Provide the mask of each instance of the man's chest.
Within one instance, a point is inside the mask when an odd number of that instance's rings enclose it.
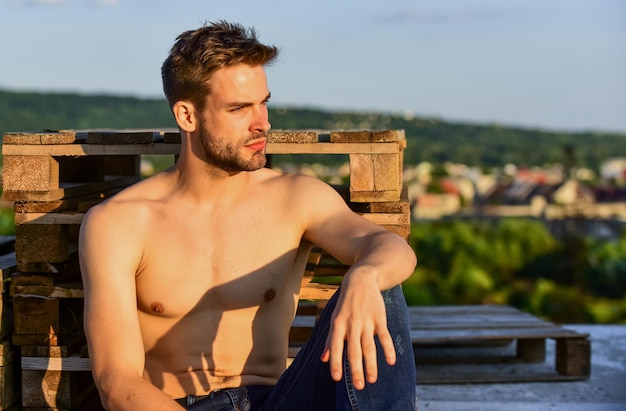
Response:
[[[225,221],[220,223],[170,226],[153,227],[153,234],[149,236],[136,281],[139,308],[156,314],[175,317],[200,308],[208,310],[230,310],[258,306],[283,298],[293,298],[293,294],[297,293],[304,265],[302,253],[299,249],[301,233],[285,224],[265,219],[242,218],[241,221]]]

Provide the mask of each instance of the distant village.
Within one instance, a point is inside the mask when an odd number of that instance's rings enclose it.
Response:
[[[430,163],[424,162],[414,166],[405,166],[402,179],[407,186],[413,221],[457,217],[530,217],[548,220],[576,219],[609,221],[613,220],[621,227],[626,221],[626,158],[606,160],[598,174],[590,169],[580,168],[565,170],[563,166],[557,165],[547,168],[521,168],[511,164],[485,172],[482,168],[449,163],[437,169]],[[280,167],[285,172],[315,175],[332,184],[340,184],[346,180],[349,173],[348,164],[335,168],[317,164],[300,166],[285,164]],[[595,224],[596,236],[611,236],[612,229],[606,224]]]

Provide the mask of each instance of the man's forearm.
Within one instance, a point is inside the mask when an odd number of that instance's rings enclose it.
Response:
[[[372,273],[375,277],[380,290],[385,290],[391,288],[405,281],[413,272],[417,263],[417,259],[411,247],[407,244],[405,240],[394,234],[387,232],[378,232],[365,237],[357,252],[355,262],[346,276],[350,276],[359,273]]]
[[[185,409],[177,403],[159,389],[142,378],[138,376],[121,377],[112,375],[106,378],[102,378],[100,381],[96,380],[103,406],[108,410],[115,411],[138,410],[142,409],[160,411],[177,411]]]

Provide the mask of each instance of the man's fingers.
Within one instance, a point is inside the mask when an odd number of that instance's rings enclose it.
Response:
[[[327,346],[331,376],[334,381],[340,381],[343,375],[343,353],[345,337],[345,331],[344,327],[334,326],[331,329],[327,342]]]
[[[347,348],[347,353],[351,374],[353,386],[358,390],[364,389],[365,385],[363,366],[363,353],[361,345],[361,337],[358,335],[353,335],[348,339]]]
[[[393,340],[387,328],[388,327],[382,327],[378,332],[378,337],[384,353],[385,354],[386,362],[390,365],[394,365],[396,362],[396,352]]]
[[[377,357],[376,346],[373,336],[369,335],[363,335],[362,340],[363,359],[365,364],[366,378],[368,383],[375,383],[377,379],[378,373]]]

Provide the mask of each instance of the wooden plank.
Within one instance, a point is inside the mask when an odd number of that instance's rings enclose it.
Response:
[[[328,285],[323,285],[316,283],[310,283],[305,287],[300,290],[299,298],[302,300],[329,300],[338,288],[338,286]]]
[[[140,177],[141,160],[141,156],[137,155],[120,155],[116,156],[104,156],[104,174],[111,176],[133,176]]]
[[[81,224],[86,213],[82,212],[59,212],[57,213],[15,213],[15,223],[21,225],[26,225],[30,226],[37,225],[50,225],[73,224],[77,225]]]
[[[3,191],[3,199],[11,201],[35,201],[43,202],[52,201],[95,193],[121,187],[126,187],[139,181],[139,177],[135,176],[115,177],[117,176],[107,176],[103,182],[80,183],[65,183],[61,184],[59,189],[46,192],[28,191]]]
[[[24,346],[31,345],[47,345],[54,346],[59,345],[59,336],[56,334],[16,334],[14,333],[12,337],[12,341],[14,345]]]
[[[23,155],[27,156],[48,155],[57,157],[66,156],[107,155],[147,155],[151,154],[160,155],[165,155],[169,154],[174,155],[179,154],[180,148],[180,144],[170,144],[157,143],[153,144],[133,144],[123,145],[89,144],[73,144],[42,146],[10,145],[2,145],[2,151],[3,155]]]
[[[91,156],[89,157],[81,156],[75,157],[59,157],[57,160],[59,164],[58,168],[59,172],[58,181],[59,179],[59,186],[64,183],[72,183],[99,182],[104,181],[105,177],[104,170],[104,156]]]
[[[43,145],[66,144],[71,144],[85,139],[77,136],[75,132],[68,130],[63,130],[61,131],[27,132],[10,132],[4,133],[2,143],[10,145]]]
[[[59,164],[57,160],[47,155],[37,155],[33,156],[25,155],[5,155],[3,159],[3,198],[7,200],[12,200],[11,198],[4,195],[5,192],[19,191],[46,192],[58,189],[59,185]],[[10,147],[47,147],[45,146],[7,146]]]
[[[84,298],[84,293],[82,283],[59,283],[61,284],[49,285],[22,285],[12,286],[11,289],[14,297],[26,296],[35,297],[58,298]]]
[[[520,310],[511,306],[501,305],[475,304],[477,305],[456,305],[434,306],[409,306],[408,309],[411,316],[437,315],[444,316],[448,316],[454,314],[474,315],[475,314],[484,313],[492,315],[517,313],[521,313]]]
[[[304,143],[300,144],[286,143],[267,143],[266,154],[393,154],[399,152],[399,145],[397,142],[372,144],[368,143],[334,143],[323,142],[319,143]]]
[[[87,350],[84,335],[70,340],[67,345],[57,346],[34,346],[30,345],[21,347],[21,351],[22,357],[34,357],[55,358],[68,357],[72,355],[87,358]]]
[[[397,225],[401,226],[405,225],[410,224],[410,217],[408,214],[392,213],[358,213],[367,220],[372,222],[378,225],[389,225],[387,226]]]
[[[405,139],[405,135],[404,130],[359,130],[355,131],[331,131],[330,136],[330,141],[334,143],[347,142],[373,143],[392,142],[400,141]]]
[[[80,196],[59,199],[48,201],[16,201],[14,204],[14,209],[15,213],[50,213],[70,210],[87,211],[81,207],[86,203],[96,204],[108,198],[122,190],[124,187],[117,187],[112,189],[90,193]]]
[[[46,155],[58,157],[65,156],[108,155],[119,155],[180,154],[180,144],[170,143],[172,144],[156,143],[154,144],[121,144],[117,145],[99,144],[72,144],[43,146],[39,145],[3,145],[2,152],[4,156],[42,156]],[[305,143],[267,143],[266,154],[390,154],[399,153],[401,149],[401,144],[397,142],[378,143],[374,144],[368,143],[331,143],[327,142]]]
[[[560,375],[569,376],[589,376],[591,371],[591,347],[589,339],[586,336],[582,338],[562,339],[557,339],[556,344],[556,370]]]
[[[435,344],[454,343],[476,341],[485,341],[497,339],[503,340],[508,339],[533,338],[580,338],[580,334],[573,331],[558,327],[533,328],[487,329],[471,329],[467,330],[457,329],[431,330],[411,330],[410,333],[413,344]]]
[[[22,370],[22,407],[47,407],[50,409],[72,409],[72,397],[69,373],[58,371]]]
[[[162,137],[158,131],[150,130],[95,130],[87,132],[86,144],[116,145],[133,144],[152,144],[159,140]]]
[[[537,382],[553,382],[576,381],[582,378],[575,376],[565,376],[549,372],[531,372],[505,373],[498,373],[494,374],[491,370],[487,372],[478,369],[474,369],[471,375],[457,374],[448,373],[443,375],[432,373],[422,372],[417,374],[417,384],[468,384],[466,383],[479,384],[510,383]]]
[[[74,354],[67,357],[29,357],[21,356],[21,366],[23,370],[37,370],[60,371],[89,371],[91,370],[89,358],[80,357],[78,354]]]
[[[17,224],[15,228],[16,236],[15,249],[17,262],[62,262],[67,260],[69,256],[68,226],[58,225],[24,224]]]
[[[20,388],[19,381],[16,381],[17,374],[15,371],[16,366],[14,360],[4,365],[0,366],[0,410],[6,410],[16,402],[20,395]]]
[[[400,199],[401,184],[402,178],[400,165],[402,154],[398,152],[393,153],[381,154],[350,154],[350,187],[351,201],[356,201],[352,197],[353,192],[375,192],[396,191],[397,195],[394,199],[388,201],[396,201]]]
[[[530,339],[520,339],[516,341],[516,356],[522,359],[526,362],[541,362],[545,361],[546,353],[546,343],[545,339],[540,338],[536,339],[528,338]]]
[[[351,191],[350,196],[350,200],[353,202],[383,202],[398,201],[400,194],[400,190],[392,190],[390,191]]]
[[[297,144],[308,143],[317,143],[319,140],[319,136],[320,132],[311,130],[272,130],[268,132],[267,142],[268,144],[281,143],[293,143]]]
[[[57,334],[60,330],[59,303],[58,299],[34,296],[17,296],[13,298],[14,310],[14,333],[26,335],[46,335]],[[40,346],[45,344],[36,344]]]
[[[413,329],[440,327],[446,328],[453,327],[463,328],[474,325],[487,327],[493,325],[514,327],[522,324],[526,326],[545,327],[556,327],[553,323],[545,321],[526,313],[515,313],[501,313],[497,314],[483,313],[478,313],[470,315],[461,313],[456,313],[445,316],[439,316],[417,315],[414,313],[410,313],[411,323]]]

